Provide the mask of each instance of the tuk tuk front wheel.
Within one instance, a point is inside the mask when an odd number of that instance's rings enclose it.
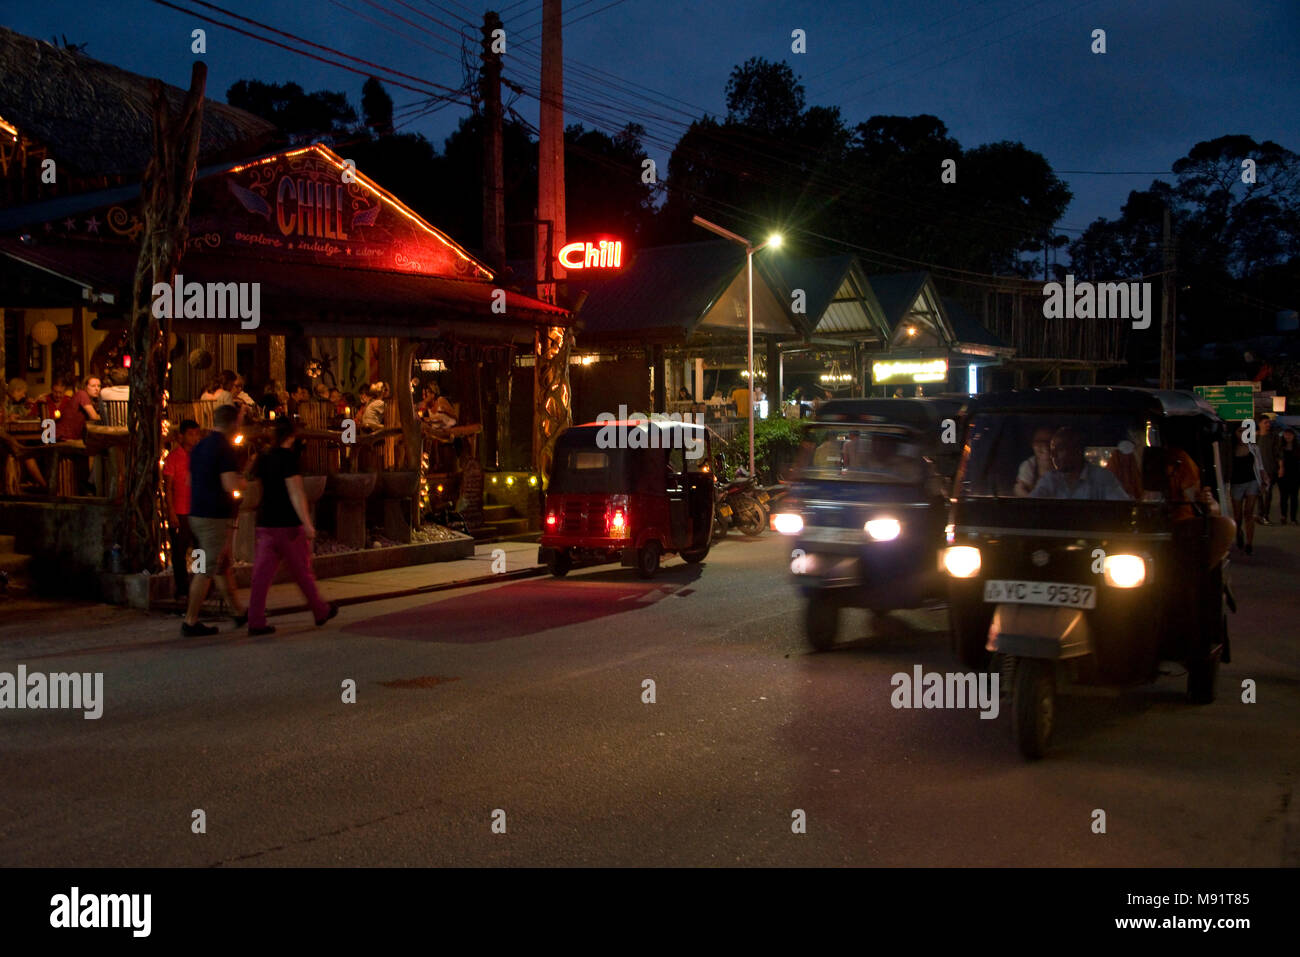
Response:
[[[991,668],[991,655],[986,649],[989,627],[989,622],[986,616],[967,613],[962,611],[950,601],[949,606],[949,640],[952,653],[963,666],[975,671],[985,671]]]
[[[805,612],[805,630],[809,642],[816,651],[826,651],[832,648],[836,640],[838,628],[839,610],[837,605],[820,596],[814,595],[807,600]]]
[[[698,564],[706,558],[710,549],[708,544],[700,548],[684,550],[680,553],[684,561],[690,564]]]
[[[1015,680],[1012,705],[1013,733],[1018,748],[1025,757],[1032,760],[1041,758],[1049,746],[1053,730],[1055,706],[1055,675],[1053,662],[1035,658],[1018,658],[1015,663]]]
[[[656,540],[650,540],[638,549],[636,557],[636,570],[639,577],[645,579],[653,578],[659,567],[661,550],[660,543]]]
[[[1187,663],[1187,693],[1190,703],[1197,705],[1211,704],[1215,699],[1215,688],[1220,657],[1213,645],[1219,642],[1226,642],[1227,626],[1227,616],[1225,610],[1221,615],[1220,631],[1211,645],[1209,652]]]
[[[564,577],[573,568],[573,561],[571,555],[565,550],[560,549],[555,551],[551,556],[548,562],[548,569],[551,575],[555,577]]]

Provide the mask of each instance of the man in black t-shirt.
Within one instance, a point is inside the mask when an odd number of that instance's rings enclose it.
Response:
[[[318,627],[337,614],[337,604],[325,602],[320,595],[311,567],[311,546],[316,534],[304,492],[298,453],[294,447],[297,422],[287,418],[275,422],[275,445],[259,456],[253,469],[262,486],[262,495],[257,512],[257,542],[250,592],[248,620],[250,636],[272,634],[275,628],[266,624],[265,606],[270,586],[282,561],[287,563],[294,578],[312,610]]]
[[[231,441],[237,430],[239,411],[234,405],[222,405],[213,412],[213,430],[190,452],[191,507],[189,523],[196,551],[201,552],[201,564],[191,581],[187,611],[182,627],[182,636],[190,637],[216,634],[217,628],[198,623],[199,613],[209,591],[214,571],[219,592],[235,613],[235,627],[242,627],[248,618],[239,603],[233,575],[228,575],[232,558],[232,543],[238,515],[235,493],[242,494],[246,484],[242,477]]]

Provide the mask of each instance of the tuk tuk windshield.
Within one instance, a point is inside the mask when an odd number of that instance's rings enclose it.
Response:
[[[811,425],[804,433],[797,462],[800,473],[808,479],[834,479],[875,483],[922,484],[931,472],[914,437],[908,430],[852,425]]]
[[[1065,413],[978,413],[972,418],[955,488],[958,497],[1015,497],[1075,500],[1161,500],[1160,493],[1142,491],[1142,457],[1148,442],[1148,426],[1142,418],[1122,413]]]

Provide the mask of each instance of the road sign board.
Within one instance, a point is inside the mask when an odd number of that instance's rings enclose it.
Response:
[[[1194,391],[1213,406],[1220,417],[1226,421],[1239,421],[1254,417],[1254,389],[1249,385],[1215,385],[1211,386],[1196,386]]]

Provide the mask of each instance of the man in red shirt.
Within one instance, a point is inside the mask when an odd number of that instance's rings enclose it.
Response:
[[[50,392],[41,397],[37,403],[37,411],[41,419],[49,418],[55,420],[56,440],[61,441],[69,438],[68,429],[75,429],[72,413],[75,408],[73,395],[69,388],[70,381],[75,386],[75,378],[68,377],[54,381]]]
[[[189,554],[193,539],[189,526],[191,491],[189,464],[189,452],[201,438],[201,428],[192,418],[181,422],[178,435],[178,445],[167,455],[162,472],[169,523],[169,532],[176,599],[185,602],[189,589]]]

